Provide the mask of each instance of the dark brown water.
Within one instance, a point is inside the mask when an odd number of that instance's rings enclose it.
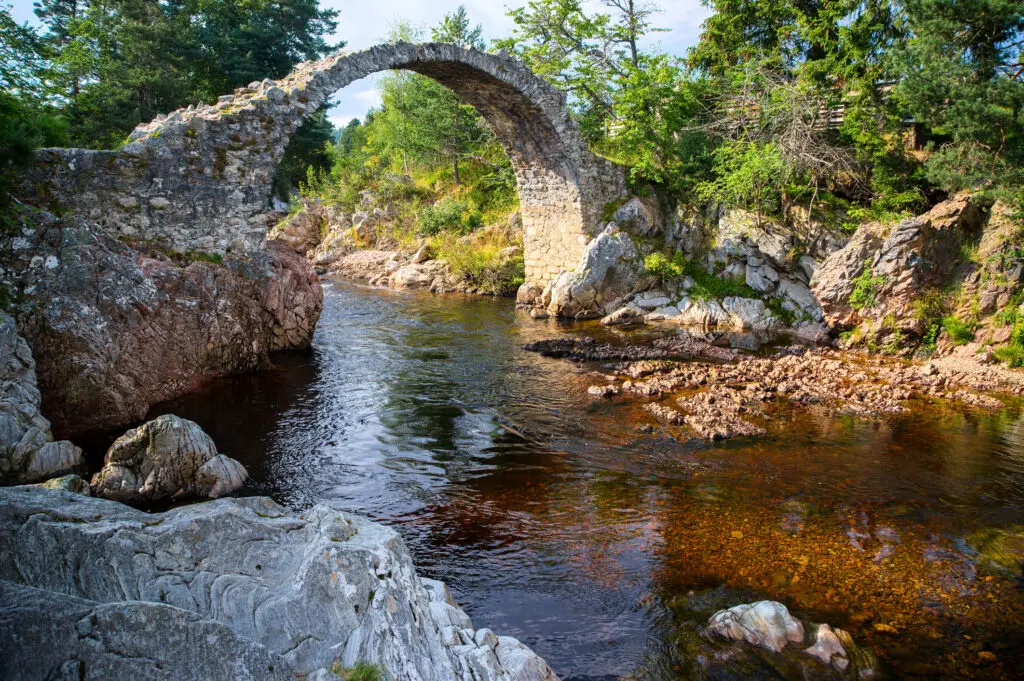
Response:
[[[447,581],[478,626],[519,637],[547,659],[564,679],[803,678],[801,669],[754,654],[727,665],[707,661],[726,648],[701,638],[697,628],[716,608],[765,597],[784,601],[799,617],[845,627],[879,655],[887,678],[1016,678],[1024,668],[1024,598],[1019,581],[990,573],[964,539],[980,530],[1024,524],[1024,424],[1013,407],[997,414],[930,405],[904,416],[877,422],[779,408],[768,436],[715,445],[636,430],[647,419],[636,403],[596,401],[586,394],[593,369],[524,352],[523,343],[560,334],[599,333],[593,325],[570,327],[535,322],[516,312],[510,301],[403,294],[332,283],[326,290],[325,309],[311,353],[280,356],[273,370],[222,380],[153,412],[178,414],[201,423],[224,452],[242,461],[253,475],[252,488],[299,510],[319,501],[399,527],[422,573]]]

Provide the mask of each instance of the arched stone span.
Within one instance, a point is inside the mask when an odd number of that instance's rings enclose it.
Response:
[[[587,242],[596,231],[604,205],[624,194],[623,170],[590,153],[567,109],[564,95],[512,58],[444,44],[415,45],[399,43],[304,63],[283,80],[253,83],[219,99],[217,104],[179,110],[138,127],[118,151],[43,149],[26,187],[72,211],[81,212],[126,236],[155,241],[176,251],[243,252],[259,249],[271,219],[267,212],[273,176],[290,137],[305,119],[338,90],[356,80],[384,70],[403,69],[426,75],[449,87],[484,116],[506,148],[515,169],[522,208],[528,280],[544,284],[561,270],[575,267]]]

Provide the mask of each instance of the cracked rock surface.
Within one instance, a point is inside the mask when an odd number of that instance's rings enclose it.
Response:
[[[68,441],[53,442],[50,423],[40,412],[41,396],[37,385],[36,366],[32,353],[26,341],[18,333],[14,319],[4,312],[0,312],[0,483],[34,482],[68,470],[81,463],[82,450]]]
[[[318,277],[307,261],[286,245],[268,241],[265,249],[247,258],[226,257],[219,262],[170,256],[140,243],[126,243],[94,223],[71,217],[59,219],[44,212],[24,215],[22,230],[17,236],[0,236],[0,280],[19,300],[13,312],[35,358],[42,409],[58,432],[66,435],[121,426],[143,420],[150,406],[188,392],[209,377],[250,370],[267,363],[270,352],[308,346],[321,311],[323,293]]]
[[[319,505],[297,517],[267,498],[224,499],[151,515],[111,501],[34,487],[0,489],[0,579],[15,585],[19,598],[0,598],[0,638],[47,652],[51,670],[72,669],[107,650],[63,644],[82,618],[95,610],[150,622],[142,610],[173,620],[173,636],[185,636],[190,628],[203,627],[215,638],[198,640],[200,648],[208,642],[241,669],[264,654],[274,661],[257,674],[182,674],[131,678],[273,678],[279,666],[298,674],[313,673],[338,661],[345,667],[363,661],[385,668],[389,678],[413,681],[557,681],[545,662],[517,640],[474,629],[468,616],[455,605],[443,584],[418,578],[405,544],[393,529]],[[152,626],[128,627],[123,620],[100,618],[92,629],[98,637],[126,637],[121,650],[148,645],[150,655],[160,655]],[[16,607],[27,600],[39,603],[35,625],[20,627]],[[60,678],[27,661],[14,679]]]

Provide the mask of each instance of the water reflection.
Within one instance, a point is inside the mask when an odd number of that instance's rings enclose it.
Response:
[[[768,436],[711,446],[663,432],[638,433],[648,418],[635,402],[595,401],[585,393],[597,370],[524,352],[522,344],[559,334],[600,334],[603,340],[634,338],[629,331],[533,322],[518,315],[509,301],[375,292],[338,283],[328,285],[324,312],[311,353],[280,356],[272,370],[215,382],[202,391],[156,409],[194,419],[253,473],[252,489],[299,509],[319,501],[399,526],[424,574],[448,581],[477,623],[532,644],[562,675],[580,678],[727,678],[737,670],[700,666],[715,645],[700,637],[697,626],[716,607],[755,597],[780,598],[804,616],[846,627],[877,649],[892,677],[1009,678],[1021,663],[1023,598],[1013,582],[978,574],[961,538],[978,528],[1021,523],[1024,516],[1024,425],[1011,410],[1000,414],[931,407],[879,422],[776,407]],[[800,678],[802,670],[747,655],[738,669],[745,678]],[[997,651],[996,663],[978,664],[980,649]],[[770,339],[721,340],[752,348]]]

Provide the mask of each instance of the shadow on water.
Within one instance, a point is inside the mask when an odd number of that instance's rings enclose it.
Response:
[[[524,352],[525,343],[562,334],[600,334],[603,341],[636,338],[622,331],[534,322],[516,312],[511,301],[407,294],[327,283],[324,313],[311,352],[280,355],[271,370],[218,380],[152,412],[177,414],[201,423],[222,451],[242,461],[252,475],[249,492],[267,494],[298,510],[320,502],[398,526],[424,575],[447,580],[478,626],[519,637],[545,657],[564,678],[587,679],[803,678],[799,663],[781,666],[749,652],[731,667],[705,663],[727,649],[700,636],[699,626],[716,607],[764,597],[780,599],[805,618],[843,626],[878,653],[890,678],[1011,678],[1024,662],[1024,597],[1014,581],[986,573],[963,539],[980,529],[1024,523],[1024,424],[1011,409],[995,415],[933,406],[879,422],[778,408],[768,436],[713,446],[636,428],[649,421],[636,403],[592,400],[585,392],[599,370]],[[979,662],[981,650],[994,652],[996,661]],[[764,339],[741,339],[733,343],[753,347]]]

